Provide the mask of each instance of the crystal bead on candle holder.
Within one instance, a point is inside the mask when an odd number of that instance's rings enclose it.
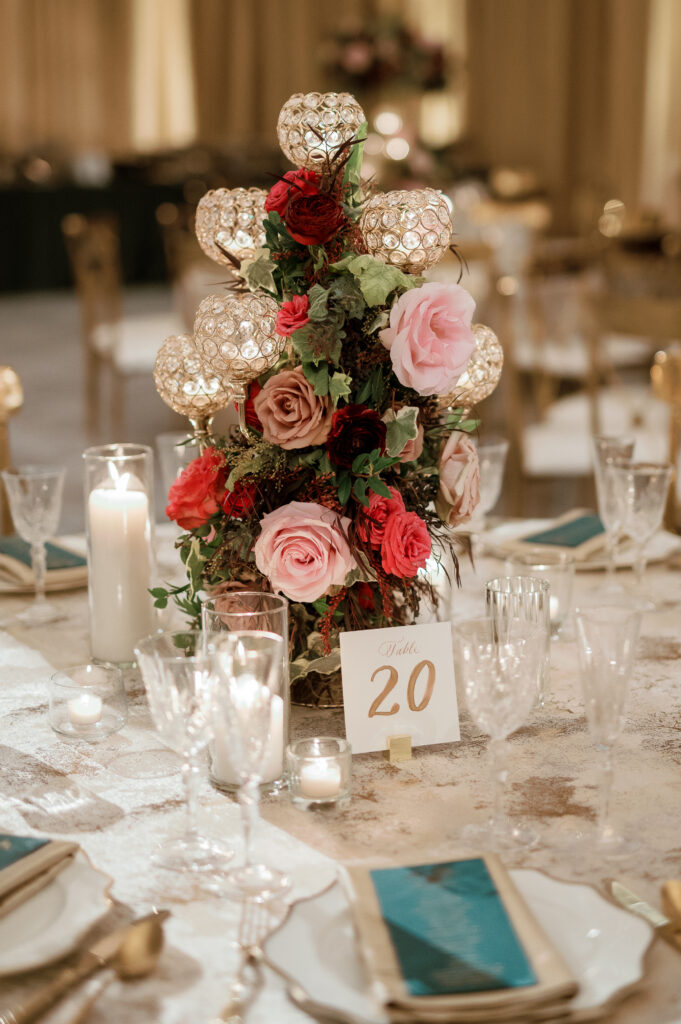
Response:
[[[313,737],[292,742],[287,749],[287,767],[291,799],[294,805],[306,809],[344,806],[350,798],[352,771],[352,750],[347,740],[335,737]]]
[[[452,223],[450,210],[442,193],[431,188],[415,190],[400,190],[374,195],[366,204],[360,222],[360,226],[368,252],[384,262],[398,267],[405,272],[420,274],[442,257],[451,243]]]
[[[224,250],[240,260],[251,258],[257,249],[265,245],[265,233],[262,222],[266,214],[264,205],[268,192],[259,188],[222,188],[209,191],[200,200],[197,207],[195,225],[197,239],[204,253],[217,263],[227,266],[233,265]]]
[[[494,331],[486,325],[476,324],[472,327],[475,340],[475,348],[463,373],[459,378],[453,391],[439,397],[438,402],[441,409],[455,406],[471,407],[491,395],[498,385],[503,370],[504,356],[503,349]]]
[[[356,99],[350,93],[297,93],[291,96],[282,107],[277,121],[277,135],[281,149],[290,161],[298,167],[322,170],[338,156],[344,155],[345,151],[338,153],[340,147],[357,136],[358,130],[366,120],[365,114]]]
[[[279,307],[275,300],[268,296],[259,294],[247,294],[239,296],[212,295],[205,298],[198,307],[194,327],[196,347],[207,365],[234,388],[235,396],[249,382],[273,366],[285,348],[286,338],[276,333],[276,320]]]
[[[181,335],[168,338],[161,346],[157,355],[154,370],[154,380],[156,388],[163,401],[179,414],[187,416],[192,424],[197,441],[208,437],[214,413],[227,406],[232,399],[232,391],[227,382],[204,360],[190,335]]]
[[[91,664],[83,664],[62,669],[50,676],[49,684],[49,722],[55,732],[70,739],[81,740],[92,743],[100,741],[123,727],[127,719],[127,704],[122,674],[117,667]]]

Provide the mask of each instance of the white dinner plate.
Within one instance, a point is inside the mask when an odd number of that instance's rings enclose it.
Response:
[[[554,519],[524,519],[500,524],[480,535],[479,542],[489,553],[503,558],[510,557],[517,552],[517,547],[511,548],[507,546],[525,536],[535,534],[556,524]],[[677,535],[664,531],[660,531],[651,538],[646,549],[648,563],[663,561],[677,551],[681,550],[681,538]],[[575,562],[576,570],[581,571],[605,570],[607,566],[604,550],[600,548],[589,557]],[[632,568],[635,554],[632,545],[620,545],[616,553],[615,561],[618,568]]]
[[[613,1003],[641,979],[644,971],[644,956],[654,937],[651,927],[644,921],[608,902],[591,886],[558,881],[537,870],[510,870],[510,875],[541,925],[574,974],[579,984],[579,992],[570,1005],[570,1021],[596,1020],[611,1009]],[[356,946],[350,909],[342,886],[338,883],[317,898],[297,903],[284,923],[266,942],[266,952],[271,959],[298,981],[311,997],[332,1008],[345,1010],[367,1024],[387,1024],[387,1018],[373,1000],[366,975]]]
[[[0,977],[38,968],[58,960],[67,954],[76,946],[91,927],[109,911],[111,903],[108,893],[113,880],[92,866],[81,851],[69,866],[60,872],[51,883],[13,911],[0,919]]]

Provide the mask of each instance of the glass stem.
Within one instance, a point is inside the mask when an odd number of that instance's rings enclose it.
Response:
[[[250,779],[239,788],[238,797],[242,815],[242,823],[244,838],[244,866],[248,868],[253,862],[252,856],[253,838],[253,833],[258,820],[258,815],[260,792],[257,780]]]
[[[507,743],[505,739],[490,740],[489,748],[492,783],[493,804],[492,813],[492,828],[494,833],[504,833],[506,825],[506,816],[504,810],[504,795],[508,776],[507,759]]]
[[[615,557],[617,542],[617,533],[612,530],[608,530],[606,534],[606,581],[607,589],[615,589],[616,585],[616,580]]]
[[[606,839],[611,832],[610,817],[610,807],[613,779],[612,747],[601,747],[599,761],[599,796],[598,819],[598,833],[600,841]]]
[[[185,794],[187,816],[186,821],[186,839],[194,839],[199,835],[198,825],[198,815],[200,780],[200,769],[191,758],[182,764],[182,777]]]
[[[42,542],[31,544],[31,552],[32,566],[35,582],[35,604],[41,604],[45,603],[46,554],[45,544]]]
[[[633,565],[635,578],[636,588],[639,592],[642,586],[644,574],[647,562],[645,551],[646,551],[646,546],[645,542],[637,546],[637,548]]]

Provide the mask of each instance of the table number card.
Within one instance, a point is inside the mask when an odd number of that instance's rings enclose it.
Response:
[[[341,659],[346,733],[354,754],[388,749],[387,736],[409,735],[413,746],[456,741],[460,739],[450,626],[448,622],[390,628],[345,632],[340,635]]]

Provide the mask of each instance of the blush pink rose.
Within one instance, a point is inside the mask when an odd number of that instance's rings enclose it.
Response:
[[[389,326],[380,332],[381,343],[389,350],[394,372],[400,383],[423,396],[443,394],[451,391],[466,366],[475,346],[471,324],[475,303],[471,295],[459,285],[430,282],[404,293],[391,308]]]
[[[323,444],[327,440],[331,427],[333,412],[329,398],[315,396],[313,385],[307,380],[301,367],[284,371],[270,377],[254,400],[253,408],[260,422],[264,439],[288,450]]]
[[[372,547],[380,548],[382,543],[387,520],[395,513],[405,511],[404,501],[398,490],[393,487],[388,487],[392,497],[388,498],[372,492],[369,498],[369,505],[365,513],[365,517],[359,521],[358,532],[362,540],[366,543],[370,543]]]
[[[418,423],[417,430],[417,434],[416,438],[408,440],[399,455],[400,463],[404,463],[416,461],[422,453],[424,441],[424,429],[422,425]]]
[[[389,517],[386,523],[381,548],[381,558],[383,569],[388,573],[403,578],[416,576],[419,569],[424,568],[431,551],[431,539],[425,522],[415,512],[399,511]]]
[[[460,525],[470,519],[480,501],[480,481],[479,464],[477,451],[472,441],[465,433],[453,432],[449,438],[441,455],[439,464],[440,488],[436,501],[436,507],[441,519],[450,526]]]
[[[256,566],[268,579],[274,591],[282,594],[294,601],[311,602],[320,598],[334,586],[343,586],[346,576],[356,565],[346,538],[350,520],[319,504],[293,501],[265,515],[261,522],[261,532],[254,546]]]

